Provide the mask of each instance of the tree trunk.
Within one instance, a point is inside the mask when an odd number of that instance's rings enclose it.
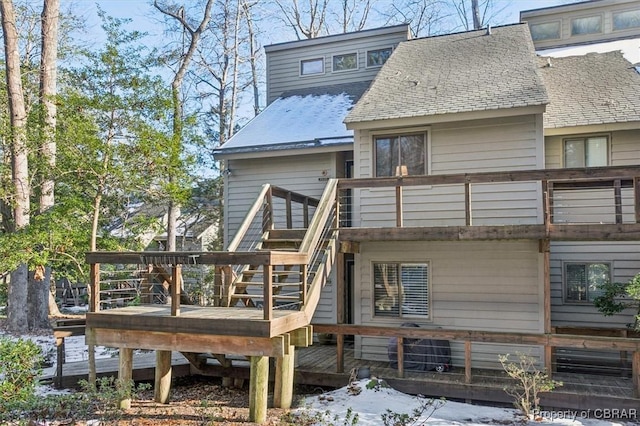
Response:
[[[479,4],[479,0],[471,0],[472,6],[472,10],[474,29],[475,30],[481,29],[483,25],[480,14]]]
[[[51,268],[45,268],[39,265],[33,273],[29,272],[28,311],[29,315],[28,320],[28,325],[30,330],[45,329],[51,328],[48,317],[49,309],[49,298],[50,290],[49,286],[51,274]]]
[[[19,51],[15,17],[13,5],[11,0],[0,0],[0,12],[2,16],[2,26],[4,38],[7,89],[10,117],[12,144],[12,179],[14,190],[13,218],[15,231],[24,228],[29,224],[30,197],[30,187],[28,169],[28,156],[26,134],[26,114],[21,77]],[[21,264],[12,274],[8,296],[7,324],[10,331],[23,333],[27,331],[27,304],[28,270],[26,264]]]
[[[55,100],[56,92],[59,0],[44,0],[44,4],[41,19],[41,54],[40,77],[40,100],[43,111],[43,139],[41,147],[42,156],[47,165],[46,169],[42,178],[39,210],[42,214],[54,205],[54,181],[52,177],[56,162],[56,143],[55,138],[57,109]],[[28,288],[28,298],[30,317],[30,328],[49,328],[50,324],[48,319],[51,282],[51,266],[38,266]],[[38,274],[39,268],[43,268],[43,274]],[[42,276],[42,280],[36,279]],[[56,311],[59,312],[56,305]]]

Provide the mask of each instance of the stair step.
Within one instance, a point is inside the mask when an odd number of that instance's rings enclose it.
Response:
[[[303,239],[305,235],[307,230],[303,228],[296,228],[294,229],[275,229],[269,230],[269,235],[268,239]]]
[[[235,299],[256,299],[261,300],[264,298],[263,295],[259,294],[252,295],[250,294],[235,294],[230,298]],[[300,299],[299,295],[287,296],[278,295],[274,295],[272,299],[279,300],[292,300],[299,301]]]
[[[263,282],[261,281],[240,281],[235,283],[236,287],[257,286],[263,286]],[[291,286],[299,286],[303,284],[300,282],[278,282],[276,283],[272,283],[272,286],[275,288]]]
[[[282,275],[280,276],[288,275],[299,274],[302,272],[298,270],[274,270],[271,275]],[[262,269],[253,269],[249,270],[246,270],[242,273],[249,274],[262,274]]]

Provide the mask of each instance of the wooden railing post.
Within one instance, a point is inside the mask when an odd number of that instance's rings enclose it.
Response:
[[[465,376],[465,383],[470,384],[472,380],[472,342],[469,340],[465,340],[464,344],[464,348],[465,354],[464,352]]]
[[[270,263],[266,265],[263,265],[263,320],[271,320],[272,318],[273,298],[272,277],[273,271],[273,267]]]
[[[180,316],[180,300],[182,280],[182,265],[178,264],[173,265],[172,272],[171,301],[171,316]]]
[[[403,189],[401,184],[402,180],[399,180],[399,184],[396,187],[396,227],[403,227],[403,208],[402,204],[403,194],[402,196]]]
[[[100,264],[96,263],[90,265],[90,297],[89,312],[98,312],[100,309]]]
[[[337,373],[344,373],[344,334],[339,333],[337,334],[336,355],[336,369]]]
[[[472,221],[471,198],[471,183],[467,182],[466,182],[464,186],[465,188],[465,224],[466,226],[470,226],[472,225]]]
[[[273,188],[269,187],[265,195],[263,215],[262,231],[265,232],[273,228],[273,204],[272,189]]]
[[[633,179],[634,191],[634,203],[635,221],[636,223],[640,223],[640,177],[634,177]]]
[[[401,336],[397,338],[397,355],[398,373],[398,377],[403,378],[404,376],[404,338]]]
[[[286,207],[286,223],[287,229],[292,229],[293,227],[292,210],[292,199],[291,192],[287,192],[286,195],[285,201]]]
[[[304,199],[303,206],[303,225],[305,229],[308,228],[310,220],[309,215],[309,197],[305,197]]]
[[[614,190],[615,224],[619,224],[623,223],[622,206],[622,198],[621,189],[622,187],[620,179],[614,179]]]

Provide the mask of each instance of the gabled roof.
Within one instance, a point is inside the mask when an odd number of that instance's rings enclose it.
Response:
[[[345,122],[352,123],[399,118],[406,118],[543,105],[549,100],[538,72],[535,54],[527,24],[517,24],[492,28],[489,35],[487,29],[412,40],[400,43],[379,73],[368,91],[348,115]]]
[[[353,131],[347,129],[343,122],[344,118],[369,85],[370,81],[365,82],[334,85],[286,92],[268,106],[222,146],[214,151],[216,155],[304,148],[324,146],[336,144],[348,144],[353,142]]]
[[[550,102],[544,115],[544,128],[557,128],[575,126],[640,121],[640,75],[624,57],[620,51],[604,53],[590,53],[585,55],[556,58],[541,57],[538,59],[541,74],[548,90]]]

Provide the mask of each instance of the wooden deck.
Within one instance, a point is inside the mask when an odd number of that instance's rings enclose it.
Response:
[[[512,383],[501,371],[473,369],[474,383],[466,385],[464,369],[456,367],[447,373],[405,371],[404,377],[400,378],[396,369],[390,368],[387,362],[354,359],[352,348],[346,347],[343,373],[336,372],[336,345],[316,345],[296,350],[295,383],[314,386],[339,387],[347,385],[351,374],[360,367],[369,367],[371,375],[383,379],[394,388],[406,393],[460,400],[510,405],[513,399],[505,393],[504,387]],[[640,399],[633,397],[633,387],[631,378],[596,375],[557,373],[553,378],[563,382],[563,386],[550,393],[542,394],[541,403],[546,408],[584,410],[600,408],[637,409],[640,405]],[[208,357],[200,370],[196,369],[178,352],[172,352],[173,377],[199,374],[215,377],[228,377],[248,380],[250,376],[250,362],[242,357],[234,357],[231,367],[224,367],[213,357]],[[155,365],[155,352],[134,353],[133,380],[153,380]],[[61,387],[75,387],[79,380],[86,379],[88,371],[87,361],[64,364]],[[97,360],[98,376],[116,376],[118,371],[118,358]],[[274,371],[273,367],[269,373],[273,381]],[[52,375],[44,378],[53,380]]]
[[[189,333],[226,336],[237,336],[271,338],[294,330],[309,324],[303,312],[288,310],[280,310],[274,309],[270,320],[263,320],[263,310],[258,308],[237,307],[206,307],[190,305],[180,307],[180,316],[172,315],[171,306],[154,304],[134,306],[86,313],[86,328],[95,328],[155,332]]]

